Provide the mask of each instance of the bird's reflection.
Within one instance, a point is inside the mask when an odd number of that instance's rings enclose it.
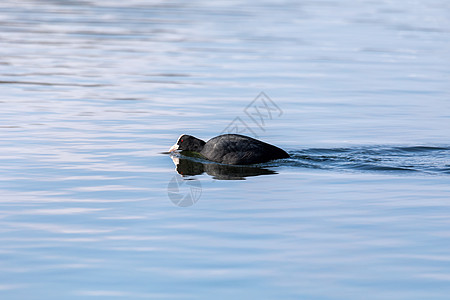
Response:
[[[268,169],[252,166],[242,166],[226,165],[214,163],[205,163],[194,160],[190,158],[186,158],[179,156],[171,155],[172,160],[176,166],[176,170],[180,175],[187,176],[199,175],[205,172],[211,176],[215,179],[222,180],[245,180],[245,177],[264,175],[278,174],[275,171]]]

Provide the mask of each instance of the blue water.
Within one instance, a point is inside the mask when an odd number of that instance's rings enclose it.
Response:
[[[450,288],[450,71],[449,3],[445,1],[261,1],[168,1],[26,1],[1,1],[0,7],[0,299],[411,299],[448,299]],[[234,129],[284,148],[292,158],[249,167],[227,167],[184,156],[164,154],[183,132],[205,139]]]

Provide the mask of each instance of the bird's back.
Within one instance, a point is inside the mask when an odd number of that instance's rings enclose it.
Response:
[[[262,163],[270,160],[289,157],[289,155],[283,150],[277,147],[250,137],[236,134],[224,134],[211,139],[206,143],[201,153],[206,159],[217,162],[227,164],[238,164],[242,165],[247,164]]]

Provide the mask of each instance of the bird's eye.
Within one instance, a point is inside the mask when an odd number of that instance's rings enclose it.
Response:
[[[181,139],[181,142],[183,142],[183,139]]]

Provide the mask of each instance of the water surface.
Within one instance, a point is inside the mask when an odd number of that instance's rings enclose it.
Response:
[[[0,6],[0,245],[0,294],[2,299],[328,299],[447,299],[450,292],[450,200],[449,4],[445,1],[283,1],[162,2],[156,1],[29,1],[1,1]],[[195,174],[178,174],[170,157],[163,153],[185,132],[206,140],[236,125],[246,133],[286,149],[292,158],[236,171],[201,163],[194,166]],[[262,108],[261,91],[279,108]],[[193,194],[190,205],[174,205],[184,196]],[[262,115],[254,115],[257,106]]]

